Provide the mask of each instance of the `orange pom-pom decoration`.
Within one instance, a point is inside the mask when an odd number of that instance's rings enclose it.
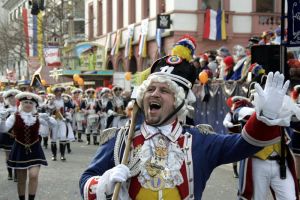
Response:
[[[76,82],[78,82],[78,81],[80,78],[79,74],[74,74],[73,76],[73,80]]]
[[[126,72],[125,75],[125,80],[130,81],[131,79],[131,72]]]
[[[84,80],[81,78],[80,77],[77,81],[80,86],[83,86],[84,84]]]
[[[46,80],[42,79],[41,82],[42,86],[45,86],[47,84]]]

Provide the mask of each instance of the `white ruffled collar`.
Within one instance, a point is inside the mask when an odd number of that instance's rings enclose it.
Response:
[[[32,112],[27,112],[21,111],[19,112],[21,117],[23,120],[25,124],[25,125],[29,126],[33,125],[36,121],[37,118],[33,116]]]
[[[162,126],[156,127],[148,125],[144,122],[141,127],[141,132],[144,137],[146,140],[150,138],[159,133],[160,133],[164,135],[170,140],[173,142],[174,142],[178,139],[182,132],[182,127],[177,119],[176,121],[170,124]]]

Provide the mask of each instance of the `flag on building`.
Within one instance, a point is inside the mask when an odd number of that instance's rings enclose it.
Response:
[[[227,37],[225,22],[225,14],[224,10],[218,9],[218,11],[213,10],[211,9],[207,9],[206,12],[205,17],[204,30],[203,37],[204,39],[217,40],[225,40]]]
[[[43,22],[42,12],[37,15],[31,15],[29,9],[23,8],[22,10],[22,14],[24,27],[25,39],[25,43],[26,53],[27,57],[34,56],[39,56],[42,60],[43,56],[43,39],[42,20]]]
[[[161,57],[162,51],[162,35],[163,29],[159,29],[159,27],[156,31],[156,39],[157,47],[158,57]]]
[[[131,58],[133,54],[133,47],[132,47],[134,32],[134,24],[132,24],[128,26],[128,34],[125,46],[125,52],[124,54],[125,58],[131,59]]]
[[[111,33],[108,33],[106,36],[105,50],[104,55],[104,63],[106,63],[108,58],[108,48],[109,50],[111,43],[110,45],[111,41]]]
[[[148,29],[149,19],[144,19],[143,21],[142,19],[141,26],[141,30],[139,44],[139,48],[138,55],[142,57],[143,58],[147,57],[147,39]]]
[[[40,58],[41,64],[43,61],[43,43],[44,45],[43,40],[43,19],[42,12],[40,12],[37,16],[37,49],[38,57]]]
[[[115,39],[113,46],[111,50],[111,56],[117,55],[118,54],[121,41],[121,32],[119,29],[116,34]]]

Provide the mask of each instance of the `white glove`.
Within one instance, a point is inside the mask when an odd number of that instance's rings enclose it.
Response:
[[[109,195],[113,193],[114,187],[117,182],[125,183],[130,176],[130,171],[128,167],[122,164],[120,164],[107,171],[100,177],[100,179],[99,183],[97,187],[97,200],[103,199],[103,196],[104,194]]]
[[[259,85],[255,85],[256,92],[257,92],[254,96],[254,100],[253,104],[255,105],[255,110],[257,114],[257,119],[263,122],[269,126],[279,125],[280,126],[289,126],[290,124],[291,118],[293,114],[300,118],[299,110],[296,105],[292,101],[289,96],[285,95],[290,81],[286,81],[283,86],[284,76],[276,72],[273,77],[273,73],[269,72],[267,82],[264,92]]]
[[[232,128],[233,127],[233,123],[229,121],[223,121],[223,123],[224,127],[228,128]]]
[[[39,117],[44,120],[47,121],[49,121],[49,117],[50,117],[48,113],[39,113]]]
[[[247,107],[243,107],[239,110],[238,115],[238,121],[240,121],[244,119],[245,117],[250,116],[255,112],[255,109],[253,108]]]
[[[6,109],[6,111],[10,114],[12,114],[16,112],[16,110],[15,109],[10,107],[11,108]]]
[[[254,101],[258,102],[257,103],[256,106],[258,106],[260,112],[256,114],[261,115],[272,120],[277,119],[281,108],[283,104],[283,100],[288,88],[290,82],[289,80],[284,83],[284,75],[277,72],[273,76],[273,72],[269,72],[264,90],[263,90],[259,84],[255,84],[255,88],[257,93],[254,97]]]
[[[112,110],[108,110],[107,114],[109,115],[107,116],[116,116],[118,114]]]
[[[5,120],[7,117],[9,113],[5,110],[0,110],[0,118],[1,120]]]

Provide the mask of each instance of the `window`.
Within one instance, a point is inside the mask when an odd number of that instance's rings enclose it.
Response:
[[[13,12],[11,12],[10,15],[10,21],[13,21]]]
[[[274,0],[256,0],[256,12],[267,12],[269,13],[274,12],[275,3]]]
[[[149,6],[149,0],[143,0],[142,3],[142,19],[144,19],[148,18],[150,13],[148,12],[150,12],[149,9],[150,9]]]
[[[164,13],[165,11],[165,7],[166,3],[165,5],[165,0],[157,0],[157,14]]]
[[[102,17],[103,13],[102,8],[103,10],[102,4],[103,6],[102,1],[103,0],[99,0],[101,1],[98,1],[97,10],[97,33],[98,37],[100,35],[102,35],[103,31],[102,33],[103,29],[102,31],[103,26],[102,28],[103,22],[102,24],[103,19]]]
[[[222,8],[222,1],[220,0],[202,0],[201,10],[202,9],[204,10],[209,9],[218,10],[218,9]]]
[[[117,28],[119,29],[123,27],[123,0],[118,0],[117,7]]]
[[[112,30],[112,11],[113,13],[112,6],[112,0],[108,0],[110,1],[107,1],[107,11],[106,13],[107,17],[106,15],[107,28],[107,32],[111,32]]]
[[[89,5],[89,9],[87,10],[89,10],[88,17],[88,28],[89,26],[88,31],[89,29],[88,34],[88,38],[91,39],[92,39],[94,35],[94,31],[93,22],[94,16],[93,9],[93,5]]]
[[[136,14],[135,4],[135,0],[127,0],[129,1],[128,5],[129,4],[128,8],[129,10],[128,9],[129,17],[129,24],[135,23],[136,19],[135,12]]]
[[[80,21],[74,21],[74,33],[77,34],[84,34],[84,25],[86,23],[82,20]]]

